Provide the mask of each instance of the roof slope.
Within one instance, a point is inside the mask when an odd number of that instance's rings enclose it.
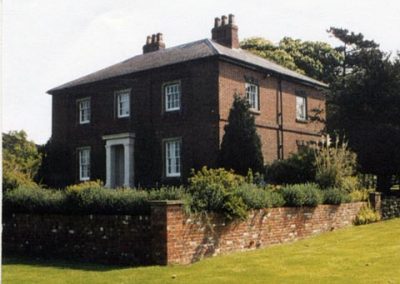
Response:
[[[223,56],[239,62],[252,65],[280,74],[322,87],[327,87],[326,84],[281,66],[268,60],[241,49],[232,49],[221,45],[208,39],[201,40],[149,53],[138,55],[124,61],[69,82],[54,88],[48,91],[49,94],[57,91],[99,81],[146,70],[174,64],[217,55]]]

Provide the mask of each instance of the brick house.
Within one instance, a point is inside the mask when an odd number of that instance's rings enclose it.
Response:
[[[52,95],[52,143],[59,151],[58,170],[53,176],[66,184],[92,179],[101,179],[110,187],[141,185],[152,185],[156,183],[184,183],[192,168],[198,169],[204,165],[216,166],[218,153],[234,94],[238,93],[247,96],[256,120],[257,130],[262,142],[262,151],[266,162],[284,158],[304,144],[320,139],[323,123],[310,123],[308,116],[313,108],[325,109],[325,98],[321,90],[327,87],[325,84],[290,70],[243,50],[239,48],[238,28],[232,15],[216,18],[212,32],[212,39],[205,39],[165,49],[162,33],[148,36],[142,54],[47,91]]]

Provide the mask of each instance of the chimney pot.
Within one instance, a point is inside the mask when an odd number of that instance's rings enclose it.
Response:
[[[158,33],[157,36],[157,42],[163,42],[163,34],[162,33]]]
[[[235,16],[233,14],[229,14],[229,23],[230,25],[234,25],[235,23]]]
[[[227,16],[224,15],[221,17],[222,21],[222,26],[228,25],[227,24]]]
[[[143,52],[144,54],[147,53],[160,50],[163,49],[165,49],[165,44],[163,41],[163,34],[161,33],[156,33],[158,34],[154,34],[147,36],[146,40],[146,44],[143,47]]]
[[[239,41],[238,32],[238,28],[235,22],[235,18],[233,14],[229,14],[229,24],[228,21],[228,17],[224,15],[219,18],[215,18],[214,26],[211,31],[212,39],[216,42],[227,47],[232,48],[240,48]]]
[[[217,17],[216,16],[214,24],[214,28],[218,28],[221,24],[221,19]]]

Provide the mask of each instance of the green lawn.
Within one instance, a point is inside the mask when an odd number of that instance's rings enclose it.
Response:
[[[48,261],[41,261],[26,259],[22,260],[13,258],[5,259],[2,269],[3,283],[137,283],[269,283],[400,283],[400,218],[370,225],[349,228],[325,234],[305,240],[290,244],[273,246],[265,249],[242,253],[238,253],[207,259],[192,265],[163,267],[154,266],[150,267],[127,268]]]

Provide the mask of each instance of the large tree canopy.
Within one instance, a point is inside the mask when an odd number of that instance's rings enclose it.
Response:
[[[325,42],[303,41],[299,39],[293,39],[289,37],[285,37],[276,45],[266,39],[259,37],[252,37],[241,42],[241,47],[263,57],[273,61],[292,70],[316,79],[322,81],[329,83],[334,80],[337,75],[343,59],[342,53],[335,49]]]
[[[378,189],[384,191],[389,189],[391,176],[400,173],[400,65],[400,59],[399,54],[393,59],[379,49],[379,45],[372,41],[366,39],[360,34],[355,34],[343,29],[330,28],[330,32],[342,42],[343,46],[338,48],[344,55],[341,78],[331,84],[331,95],[329,101],[330,112],[328,118],[328,125],[330,130],[344,134],[348,138],[350,147],[356,151],[363,171],[378,174]]]
[[[222,142],[221,147],[219,160],[221,166],[229,170],[232,169],[239,174],[246,175],[250,169],[254,172],[263,172],[263,156],[261,150],[261,141],[257,133],[254,118],[249,109],[250,107],[246,99],[235,94],[234,102],[229,114],[228,123],[224,128],[225,132]]]
[[[2,181],[3,191],[21,185],[34,185],[33,179],[37,173],[41,163],[41,156],[38,151],[36,145],[31,141],[27,140],[27,134],[23,131],[12,131],[2,134],[3,154],[3,183]]]

